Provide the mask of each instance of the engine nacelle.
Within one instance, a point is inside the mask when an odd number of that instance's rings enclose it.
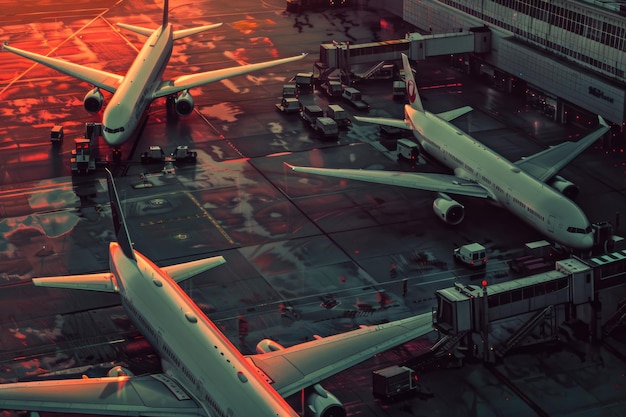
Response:
[[[449,224],[454,225],[458,225],[464,218],[464,206],[454,200],[450,198],[440,197],[435,199],[433,203],[433,209],[437,216],[444,221]]]
[[[107,374],[108,377],[131,376],[135,375],[128,369],[124,367],[118,365],[110,369]]]
[[[342,404],[334,395],[327,391],[318,384],[316,384],[307,390],[305,413],[305,417],[346,417],[347,415],[345,408]]]
[[[548,184],[552,187],[571,200],[575,200],[579,193],[579,187],[573,183],[562,177],[557,175],[550,180]]]
[[[100,91],[97,87],[87,93],[84,98],[84,107],[86,111],[92,114],[99,112],[103,105],[104,97]]]
[[[193,98],[189,92],[185,90],[178,95],[174,100],[174,106],[176,113],[180,116],[185,116],[190,115],[194,108],[194,102]]]
[[[258,354],[267,353],[284,349],[282,345],[275,341],[270,339],[263,339],[258,343],[256,347],[256,351]]]

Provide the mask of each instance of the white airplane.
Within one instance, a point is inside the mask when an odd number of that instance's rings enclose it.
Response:
[[[135,134],[152,100],[163,97],[173,98],[173,106],[178,115],[185,116],[193,112],[194,102],[188,90],[195,87],[278,65],[303,59],[307,54],[265,62],[186,75],[170,80],[162,80],[162,75],[171,55],[174,41],[192,35],[221,26],[221,23],[182,30],[174,30],[168,20],[168,0],[164,0],[163,23],[157,30],[119,23],[120,27],[147,37],[147,41],[124,76],[84,66],[22,50],[11,46],[5,41],[3,49],[54,69],[95,86],[84,98],[84,107],[90,113],[98,113],[102,107],[104,99],[100,89],[113,93],[111,101],[105,109],[102,120],[104,140],[112,147],[118,148]]]
[[[432,330],[432,317],[430,313],[380,325],[367,327],[285,348],[273,340],[263,340],[257,346],[258,354],[247,357],[241,354],[219,329],[179,286],[180,281],[224,263],[224,258],[219,256],[160,268],[133,248],[112,175],[108,172],[108,187],[117,242],[111,242],[109,248],[110,272],[83,275],[36,278],[32,280],[36,286],[76,289],[118,293],[129,317],[160,355],[163,374],[134,376],[127,369],[116,367],[105,377],[0,384],[0,410],[20,410],[32,413],[47,412],[133,416],[165,416],[299,417],[298,413],[283,399],[303,389],[306,396],[307,415],[322,417],[346,416],[345,409],[336,397],[317,384],[322,380],[369,358],[373,355],[425,334]]]
[[[587,249],[592,247],[594,239],[591,225],[583,212],[571,199],[577,194],[578,188],[572,183],[557,175],[560,170],[610,129],[603,119],[599,116],[599,128],[577,142],[565,142],[512,163],[448,122],[473,110],[468,106],[436,114],[424,110],[407,56],[403,54],[402,58],[407,80],[406,88],[409,104],[405,105],[405,120],[384,118],[354,117],[360,121],[412,130],[422,150],[451,169],[455,175],[346,169],[333,169],[290,166],[293,171],[407,187],[438,192],[438,196],[433,203],[434,212],[447,223],[457,225],[464,219],[464,206],[451,198],[448,194],[485,198],[508,210],[552,240],[570,248]]]

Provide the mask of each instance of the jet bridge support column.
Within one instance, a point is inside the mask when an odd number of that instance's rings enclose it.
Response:
[[[491,362],[491,358],[489,344],[489,308],[488,304],[487,283],[486,279],[481,282],[483,291],[482,293],[481,320],[482,318],[481,328],[483,343],[483,364],[487,364]]]

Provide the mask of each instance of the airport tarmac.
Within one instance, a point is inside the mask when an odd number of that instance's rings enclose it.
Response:
[[[354,328],[432,311],[436,289],[481,278],[497,283],[512,276],[505,262],[522,251],[524,243],[543,238],[511,215],[483,202],[466,200],[466,221],[458,228],[434,220],[431,193],[292,173],[283,164],[438,171],[443,168],[422,163],[415,167],[399,164],[376,126],[355,123],[335,141],[322,141],[295,116],[275,111],[282,87],[296,72],[313,70],[320,43],[331,40],[361,42],[400,38],[410,28],[386,11],[357,7],[296,15],[285,12],[282,1],[252,3],[237,0],[225,6],[206,1],[173,4],[171,21],[187,27],[224,21],[219,29],[177,42],[166,76],[310,52],[307,60],[192,90],[198,110],[185,119],[168,116],[163,101],[155,102],[137,145],[123,147],[123,162],[113,167],[135,247],[160,265],[220,254],[228,263],[182,284],[186,291],[244,353],[253,353],[256,343],[267,336],[285,345]],[[99,120],[83,111],[82,98],[90,87],[8,53],[2,53],[0,96],[3,102],[0,148],[0,224],[3,259],[0,269],[0,344],[1,382],[52,372],[97,373],[103,369],[92,365],[122,360],[141,372],[154,369],[159,364],[126,318],[115,296],[35,288],[28,281],[33,277],[102,271],[107,268],[107,242],[113,238],[103,172],[84,177],[71,177],[68,161],[75,137],[82,136],[84,123]],[[420,340],[381,355],[324,383],[355,416],[437,415],[516,416],[621,416],[626,415],[624,346],[612,338],[608,347],[574,339],[550,349],[512,353],[493,369],[468,361],[461,368],[425,370],[419,378],[426,394],[393,404],[382,404],[371,396],[371,370],[408,360],[429,348],[437,336],[435,332]],[[161,16],[160,3],[145,5],[140,1],[102,2],[95,9],[86,1],[60,1],[19,8],[4,3],[0,26],[1,37],[22,48],[45,53],[123,73],[143,40],[113,28],[115,22],[157,27]],[[584,136],[585,127],[556,125],[519,98],[486,86],[452,68],[445,57],[418,63],[418,78],[428,110],[435,112],[471,104],[475,110],[454,123],[512,161],[568,139]],[[625,213],[623,154],[599,143],[575,160],[562,174],[582,188],[578,202],[592,222],[616,220],[616,213]],[[199,153],[196,165],[179,166],[175,176],[160,175],[162,163],[140,164],[140,153],[155,144],[168,151],[185,144]],[[402,117],[402,103],[392,101],[390,79],[359,83],[374,116]],[[473,274],[452,263],[452,248],[475,240],[486,245],[490,260],[484,274]],[[53,123],[63,123],[67,135],[62,147],[52,147],[48,138]],[[301,96],[303,104],[329,104],[322,93]],[[241,315],[249,324],[248,334],[241,338],[237,323]],[[402,280],[409,280],[407,295],[402,295]],[[280,304],[293,308],[281,316]],[[360,113],[344,104],[351,116]]]

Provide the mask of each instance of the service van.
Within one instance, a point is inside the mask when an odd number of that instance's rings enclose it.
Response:
[[[313,127],[318,133],[318,134],[324,138],[338,138],[339,129],[337,123],[332,119],[328,117],[318,117]]]
[[[306,105],[301,113],[302,121],[308,122],[313,128],[315,125],[317,117],[324,117],[323,111],[321,107],[317,105]]]
[[[283,85],[282,93],[282,97],[283,99],[288,98],[297,98],[298,96],[297,88],[295,84],[287,84]]]
[[[351,122],[345,109],[339,105],[332,104],[327,107],[326,116],[333,119],[337,124],[340,128],[350,126]]]
[[[454,250],[454,257],[455,261],[461,262],[467,266],[476,268],[481,267],[485,267],[487,263],[486,248],[482,245],[478,243],[470,243],[472,244],[467,244],[455,249]]]
[[[411,140],[402,138],[397,140],[397,154],[398,158],[404,158],[411,161],[417,161],[419,154],[419,145]]]
[[[306,93],[313,90],[314,79],[313,72],[304,72],[302,73],[297,73],[295,79],[296,86],[298,91]]]

